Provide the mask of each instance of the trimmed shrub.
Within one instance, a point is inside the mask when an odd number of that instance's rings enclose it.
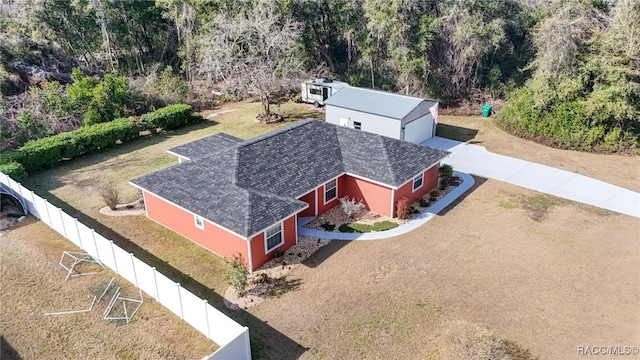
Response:
[[[128,118],[122,118],[106,123],[102,123],[80,128],[74,131],[62,133],[50,137],[29,141],[18,150],[18,154],[11,155],[17,157],[27,171],[35,171],[45,167],[54,165],[59,161],[66,158],[70,159],[77,156],[91,153],[97,150],[104,149],[113,146],[119,141],[123,142],[135,138],[139,136],[139,129],[136,124],[134,119]]]
[[[444,190],[449,186],[449,183],[453,175],[453,168],[451,165],[445,164],[441,166],[440,166],[439,170],[440,182],[440,187],[443,191]]]
[[[204,120],[201,116],[197,116],[192,114],[193,109],[191,105],[183,104],[174,104],[159,109],[153,112],[143,115],[141,125],[144,130],[150,130],[152,131],[160,128],[164,130],[171,130],[190,124]]]
[[[406,219],[408,216],[410,212],[410,207],[409,198],[405,196],[401,197],[396,203],[396,216],[401,219]]]
[[[4,165],[6,164],[10,164],[16,162],[21,163],[23,158],[23,154],[21,151],[17,150],[6,150],[8,151],[4,151],[0,152],[0,164]]]
[[[26,179],[28,175],[25,169],[20,163],[16,162],[5,164],[0,164],[0,172],[1,172],[9,176],[17,182],[21,182]]]
[[[320,225],[324,230],[329,231],[334,231],[335,229],[335,225],[330,223],[331,222],[326,222]]]
[[[245,294],[249,284],[248,281],[249,272],[245,266],[245,263],[241,254],[239,252],[235,254],[231,260],[226,259],[227,266],[225,270],[225,278],[228,284],[234,288],[238,293],[239,296],[243,297]]]

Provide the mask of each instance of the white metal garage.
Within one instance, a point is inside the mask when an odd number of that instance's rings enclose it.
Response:
[[[343,89],[325,101],[326,111],[326,121],[332,123],[415,143],[421,143],[435,135],[435,126],[437,122],[438,103],[436,100],[419,98],[375,90],[353,87]]]

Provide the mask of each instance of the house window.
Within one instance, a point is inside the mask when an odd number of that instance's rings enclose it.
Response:
[[[361,122],[355,122],[354,120],[353,124],[353,128],[356,130],[361,130],[362,125]]]
[[[414,192],[421,187],[422,187],[424,174],[420,174],[420,175],[415,177],[413,180],[413,188],[412,186],[413,192]]]
[[[333,179],[325,184],[324,187],[324,202],[325,204],[337,198],[337,179]]]
[[[200,229],[204,230],[204,222],[203,218],[197,215],[195,215],[194,218],[195,226]]]
[[[284,242],[282,234],[282,228],[281,224],[279,224],[265,231],[266,251],[267,253],[279,246],[283,244]]]

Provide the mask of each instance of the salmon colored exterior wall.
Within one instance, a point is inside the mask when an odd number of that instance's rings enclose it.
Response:
[[[338,178],[337,185],[337,193],[338,197],[326,204],[324,204],[324,184],[319,187],[317,192],[318,194],[317,198],[318,210],[318,215],[323,213],[338,204],[339,204],[339,199],[341,191],[340,186],[340,178]]]
[[[307,194],[306,194],[298,199],[305,202],[310,205],[309,206],[309,207],[298,214],[299,217],[314,217],[316,216],[315,211],[315,191],[312,191]]]
[[[232,258],[235,253],[240,252],[244,260],[248,263],[248,249],[247,240],[204,220],[204,230],[199,229],[195,225],[194,215],[156,196],[144,191],[144,199],[147,211],[148,217],[219,255],[228,258]]]
[[[411,180],[405,184],[395,191],[394,202],[394,212],[393,216],[395,217],[396,208],[396,204],[398,200],[404,196],[408,197],[411,203],[412,203],[432,190],[437,186],[438,178],[438,174],[439,164],[436,164],[424,172],[423,186],[414,192],[412,193],[413,181]]]
[[[391,208],[391,203],[392,189],[364,180],[347,175],[343,175],[339,181],[339,187],[340,197],[348,196],[357,200],[362,200],[368,209],[387,216],[393,216],[390,214]]]
[[[265,245],[264,232],[253,237],[251,240],[252,263],[253,267],[251,271],[256,269],[273,258],[276,251],[281,250],[286,250],[296,244],[296,231],[297,233],[296,224],[296,215],[288,218],[283,222],[283,234],[284,243],[267,254],[265,254]]]

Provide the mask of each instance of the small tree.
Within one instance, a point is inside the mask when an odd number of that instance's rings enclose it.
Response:
[[[117,205],[119,201],[119,192],[116,186],[112,184],[104,184],[98,188],[100,195],[104,201],[107,206],[112,210],[117,210]]]
[[[396,214],[399,219],[406,219],[408,216],[410,212],[410,207],[409,198],[405,196],[404,196],[398,200],[396,204]]]
[[[453,169],[451,165],[445,164],[446,165],[442,165],[439,169],[440,183],[440,188],[443,190],[447,188],[453,175]]]
[[[342,209],[346,215],[351,218],[365,208],[365,206],[361,200],[356,201],[356,198],[351,199],[347,196],[346,196],[339,199]]]
[[[241,254],[239,252],[235,254],[231,260],[226,259],[227,265],[225,272],[225,278],[228,284],[234,288],[242,298],[246,294],[246,290],[249,284],[248,280],[249,272],[245,266],[245,263]]]

